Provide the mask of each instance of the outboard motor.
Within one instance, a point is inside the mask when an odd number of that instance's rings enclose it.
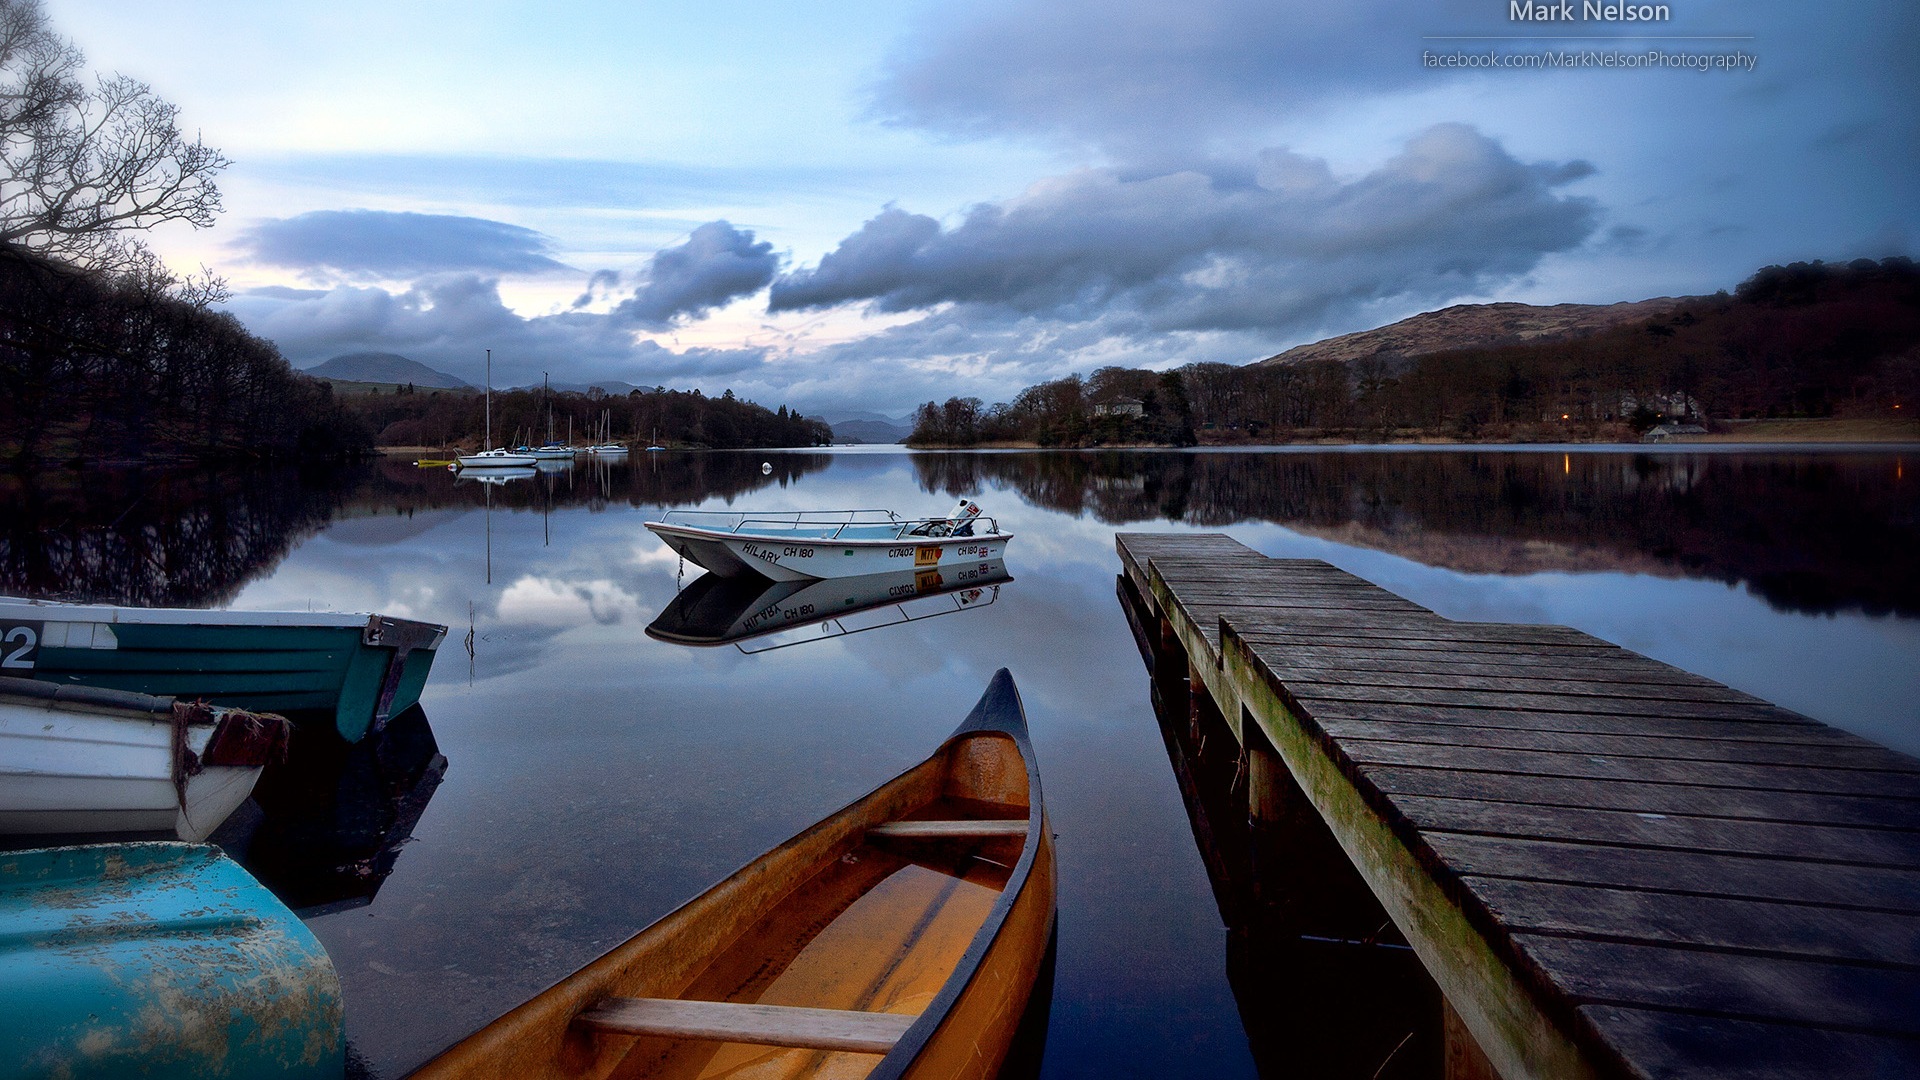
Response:
[[[956,508],[944,519],[930,521],[911,531],[910,535],[940,536],[971,536],[974,520],[982,513],[978,504],[962,498]]]

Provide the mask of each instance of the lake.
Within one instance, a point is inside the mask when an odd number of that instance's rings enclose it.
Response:
[[[1583,447],[924,453],[886,447],[809,452],[667,453],[579,465],[494,486],[393,460],[341,471],[113,472],[0,479],[0,593],[151,604],[377,611],[450,626],[421,704],[386,751],[351,762],[313,798],[379,806],[321,841],[285,795],[230,834],[244,859],[302,909],[344,979],[355,1071],[394,1078],[776,844],[926,755],[967,712],[996,668],[1010,667],[1025,699],[1058,845],[1060,928],[1040,1076],[1274,1076],[1301,1062],[1383,1076],[1435,1076],[1430,991],[1389,931],[1317,956],[1226,928],[1231,899],[1196,838],[1195,806],[1182,795],[1148,678],[1115,590],[1115,530],[1221,530],[1268,555],[1322,558],[1454,619],[1563,623],[1911,753],[1920,753],[1920,483],[1916,449],[1816,450]],[[1011,531],[1006,581],[967,600],[927,596],[890,625],[888,612],[709,648],[662,641],[644,631],[697,576],[641,525],[666,509],[890,507],[912,517],[943,513],[964,494]],[[326,866],[294,865],[328,843]]]

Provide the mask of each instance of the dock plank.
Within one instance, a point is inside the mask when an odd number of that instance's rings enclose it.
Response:
[[[1920,915],[1849,911],[1795,904],[1545,882],[1526,882],[1497,878],[1468,878],[1465,882],[1503,924],[1518,932],[1602,937],[1625,942],[1677,945],[1880,965],[1888,958],[1920,954]]]
[[[1423,844],[1436,855],[1441,872],[1467,877],[1496,877],[1640,889],[1729,898],[1788,902],[1851,910],[1920,914],[1920,873],[1909,870],[1774,860],[1765,856],[1740,856],[1678,851],[1653,853],[1635,848],[1457,833],[1437,833],[1423,838]]]
[[[1596,780],[1495,772],[1471,772],[1421,767],[1368,767],[1362,773],[1378,790],[1389,795],[1453,795],[1464,789],[1487,801],[1667,813],[1693,813],[1749,819],[1910,830],[1920,830],[1920,802],[1909,800],[1704,786],[1694,784]]]

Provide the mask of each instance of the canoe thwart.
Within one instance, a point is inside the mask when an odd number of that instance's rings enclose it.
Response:
[[[919,1017],[911,1015],[741,1003],[652,998],[611,997],[600,1001],[575,1018],[577,1024],[620,1034],[709,1040],[797,1048],[884,1054],[892,1048]]]
[[[875,826],[868,830],[870,836],[898,839],[964,839],[1025,837],[1030,824],[1025,820],[904,820],[890,822]]]

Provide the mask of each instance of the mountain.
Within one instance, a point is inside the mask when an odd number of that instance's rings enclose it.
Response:
[[[1263,365],[1287,365],[1328,360],[1347,362],[1371,358],[1402,360],[1444,351],[1574,339],[1662,314],[1693,298],[1660,297],[1648,300],[1601,305],[1565,304],[1542,306],[1514,303],[1458,305],[1421,314],[1377,329],[1343,335],[1299,346],[1255,363]]]
[[[375,352],[363,352],[335,356],[304,371],[313,377],[353,382],[396,384],[412,384],[418,387],[443,388],[467,388],[469,384],[455,376],[437,370],[398,354]]]
[[[860,421],[876,422],[910,431],[914,422],[913,415],[893,416],[870,411],[842,411],[815,417],[835,426],[845,423]]]
[[[877,420],[848,420],[831,425],[835,441],[874,444],[888,444],[901,442],[912,432],[910,427]]]
[[[608,397],[624,397],[634,390],[650,391],[653,387],[639,387],[627,382],[616,380],[596,380],[591,382],[570,382],[554,381],[549,384],[551,391],[558,392],[586,393],[597,386]],[[530,390],[540,390],[541,384],[531,383],[517,389]]]

